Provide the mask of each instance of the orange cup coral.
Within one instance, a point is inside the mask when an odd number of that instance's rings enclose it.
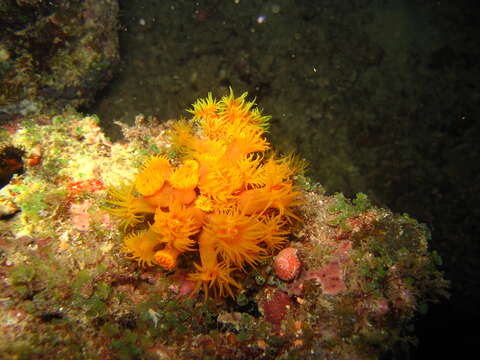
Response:
[[[294,177],[305,166],[293,155],[281,157],[272,154],[265,154],[271,147],[264,134],[268,126],[269,116],[263,116],[252,101],[246,101],[247,92],[236,98],[231,89],[229,94],[216,101],[209,92],[207,98],[197,100],[189,112],[194,115],[190,121],[182,120],[174,125],[171,138],[177,157],[171,159],[164,155],[153,154],[145,161],[134,182],[109,191],[109,212],[121,219],[121,226],[127,234],[123,241],[123,249],[130,259],[136,260],[142,266],[158,265],[167,270],[173,270],[177,265],[179,256],[185,252],[198,252],[200,263],[194,263],[194,271],[189,275],[189,279],[197,282],[197,290],[203,290],[206,298],[210,290],[216,297],[234,296],[234,290],[240,288],[239,275],[285,246],[293,220],[298,218],[292,209],[301,203],[301,194],[294,185]],[[153,221],[147,230],[135,230],[149,213]]]

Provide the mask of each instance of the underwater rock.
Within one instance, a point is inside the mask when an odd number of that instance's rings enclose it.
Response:
[[[20,211],[20,209],[12,200],[0,197],[0,220],[2,219],[6,219]]]
[[[26,154],[25,150],[21,147],[16,147],[11,145],[8,145],[0,147],[0,188],[6,185],[11,179],[14,174],[19,174],[23,172],[23,158]]]
[[[66,113],[43,119],[43,126],[31,121],[21,122],[11,135],[12,146],[41,149],[41,162],[27,168],[0,190],[0,196],[16,204],[21,211],[15,216],[0,223],[0,285],[3,290],[0,305],[0,352],[10,357],[63,359],[71,357],[86,358],[140,358],[155,354],[174,354],[178,359],[230,358],[375,359],[399,345],[408,345],[414,336],[409,330],[419,312],[426,311],[428,303],[447,296],[447,284],[438,268],[442,261],[437,254],[428,250],[429,232],[426,226],[407,216],[374,206],[363,193],[350,200],[340,194],[329,196],[300,173],[291,178],[297,191],[302,194],[302,201],[288,208],[272,207],[267,215],[270,222],[279,211],[286,211],[292,226],[287,239],[284,221],[277,222],[259,249],[266,249],[268,241],[279,240],[269,254],[262,250],[258,261],[243,264],[242,272],[230,262],[229,275],[243,291],[232,290],[233,298],[197,296],[205,287],[212,292],[215,285],[206,277],[195,283],[188,275],[197,271],[203,257],[217,253],[199,251],[200,239],[190,234],[190,250],[184,251],[175,268],[145,267],[125,257],[122,241],[126,231],[106,209],[109,188],[120,188],[128,182],[132,183],[145,168],[141,165],[154,154],[167,156],[171,166],[179,170],[189,154],[172,145],[172,134],[178,136],[182,125],[173,121],[153,126],[147,121],[122,129],[130,135],[124,143],[112,143],[104,137],[97,117]],[[145,216],[145,227],[127,231],[137,235],[167,213],[167,206],[160,206],[157,214],[131,212],[135,216]],[[283,246],[276,260],[288,256],[286,281],[279,280],[274,257]],[[256,189],[265,178],[259,174],[243,192]],[[209,202],[199,202],[199,206],[210,216]],[[218,227],[222,233],[235,233],[235,227]],[[222,271],[201,275],[223,276]],[[83,337],[72,337],[71,333],[81,332]],[[171,228],[162,226],[158,231],[165,232]],[[252,206],[247,200],[244,209]]]
[[[0,23],[5,24],[0,35],[0,115],[0,123],[23,116],[51,111],[61,111],[68,106],[75,108],[90,103],[97,91],[103,87],[112,76],[113,68],[119,59],[118,48],[117,23],[118,4],[116,0],[108,1],[83,0],[79,1],[45,2],[41,1],[6,1],[0,12]]]

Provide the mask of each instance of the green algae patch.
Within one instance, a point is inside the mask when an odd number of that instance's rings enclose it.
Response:
[[[11,270],[9,274],[10,280],[13,286],[20,296],[24,298],[30,296],[33,290],[33,285],[32,283],[35,277],[36,272],[34,268],[31,266],[21,264],[15,267]]]
[[[137,344],[138,339],[138,335],[130,330],[126,330],[122,335],[120,339],[116,340],[112,340],[111,345],[113,352],[117,355],[119,359],[124,360],[139,358],[144,355],[144,351]]]
[[[351,225],[346,221],[355,217],[363,213],[367,210],[372,206],[370,201],[366,195],[362,193],[356,194],[355,198],[351,200],[346,198],[342,193],[337,193],[334,197],[334,203],[329,205],[328,209],[331,214],[335,215],[335,217],[331,219],[329,223],[334,226],[340,226],[342,230],[347,231],[351,229]]]

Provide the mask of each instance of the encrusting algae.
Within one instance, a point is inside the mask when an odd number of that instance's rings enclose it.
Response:
[[[294,176],[305,168],[303,162],[292,155],[280,157],[271,152],[271,145],[264,136],[270,118],[261,114],[253,101],[246,101],[247,92],[236,98],[231,90],[229,94],[217,101],[209,92],[207,98],[197,100],[190,111],[194,118],[177,122],[171,134],[175,157],[157,154],[151,155],[144,163],[133,182],[109,190],[108,211],[121,219],[121,227],[126,233],[123,242],[123,248],[129,258],[135,260],[142,266],[158,265],[167,270],[175,269],[180,255],[186,252],[198,252],[200,262],[194,264],[195,272],[189,273],[189,279],[195,281],[197,291],[203,290],[206,299],[211,291],[215,297],[233,296],[236,289],[241,289],[238,275],[256,266],[259,262],[285,246],[293,221],[298,219],[292,209],[303,201],[293,182]]]

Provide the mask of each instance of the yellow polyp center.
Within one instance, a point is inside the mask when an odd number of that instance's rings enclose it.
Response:
[[[213,209],[213,203],[211,199],[204,195],[199,195],[201,196],[198,196],[195,202],[195,207],[203,211],[207,212],[211,212]]]
[[[155,255],[155,260],[158,264],[158,265],[167,270],[170,270],[174,268],[176,264],[176,262],[171,255],[162,253],[158,251]]]
[[[239,230],[235,227],[233,227],[229,226],[219,231],[219,232],[222,236],[221,237],[228,242],[231,241],[235,240],[239,233]]]
[[[184,223],[181,221],[185,219],[178,220],[180,219],[173,217],[170,222],[169,225],[170,228],[172,232],[179,232],[182,228]]]
[[[170,179],[170,182],[174,188],[181,189],[192,189],[196,187],[198,183],[199,179],[199,163],[194,160],[186,160],[182,165],[175,169]]]
[[[155,251],[154,258],[155,262],[159,265],[166,270],[171,270],[176,267],[177,262],[177,258],[180,253],[180,252],[172,248],[165,248],[167,249],[160,250],[156,252]]]
[[[168,178],[172,170],[168,158],[165,156],[154,155],[145,161],[143,168],[137,176],[136,182],[135,184],[138,192],[145,196],[150,196],[152,195],[162,188],[165,182]]]

